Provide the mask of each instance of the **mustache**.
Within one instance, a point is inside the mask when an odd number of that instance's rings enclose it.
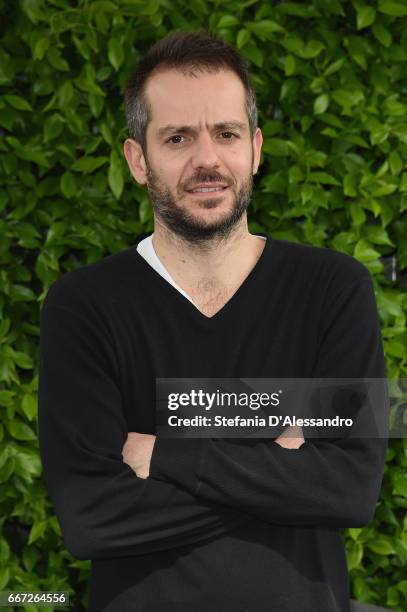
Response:
[[[189,190],[194,188],[197,184],[206,183],[220,183],[228,187],[232,184],[230,183],[231,182],[220,176],[215,177],[207,175],[202,175],[189,180],[188,183],[183,186],[183,190]]]

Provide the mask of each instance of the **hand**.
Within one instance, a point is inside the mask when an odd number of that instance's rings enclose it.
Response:
[[[144,434],[136,432],[129,432],[125,443],[122,450],[123,462],[127,464],[132,468],[139,478],[142,478],[146,479],[149,475],[150,463],[156,436],[148,434]]]
[[[274,441],[279,445],[284,448],[293,449],[298,449],[305,441],[303,435],[302,428],[298,426],[290,426]]]

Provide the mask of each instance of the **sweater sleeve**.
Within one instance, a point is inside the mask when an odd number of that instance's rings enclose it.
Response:
[[[39,403],[38,421],[40,453],[44,480],[60,525],[65,545],[71,554],[79,559],[99,559],[144,554],[191,544],[228,531],[248,519],[239,512],[226,508],[214,508],[212,504],[198,499],[171,483],[138,478],[130,466],[123,462],[122,451],[128,432],[122,406],[120,390],[113,365],[114,357],[111,345],[96,319],[60,306],[46,304],[41,310],[40,331]]]
[[[304,526],[356,527],[365,525],[372,519],[382,480],[388,438],[368,438],[352,434],[345,438],[316,438],[307,441],[298,449],[281,448],[274,440],[224,439],[177,439],[157,438],[153,450],[149,478],[175,483],[204,500],[233,507],[271,523]],[[318,357],[313,370],[313,378],[385,378],[384,361],[378,316],[371,277],[366,275],[326,300],[321,319]],[[344,411],[348,412],[349,406],[344,406]]]

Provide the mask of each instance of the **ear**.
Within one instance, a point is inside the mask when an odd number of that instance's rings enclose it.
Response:
[[[144,156],[140,144],[136,141],[132,139],[126,139],[123,146],[124,155],[127,161],[131,173],[135,180],[140,184],[147,184],[147,168]]]
[[[261,129],[258,127],[254,135],[253,140],[253,151],[254,155],[253,164],[253,174],[256,174],[260,163],[261,151],[263,140]]]

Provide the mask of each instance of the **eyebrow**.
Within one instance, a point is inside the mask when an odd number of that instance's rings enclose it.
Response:
[[[188,125],[182,125],[176,126],[170,124],[158,129],[157,134],[160,139],[170,133],[187,132],[197,132],[196,126]],[[226,121],[224,122],[218,122],[212,126],[214,130],[223,129],[228,129],[241,130],[242,132],[246,130],[246,125],[239,121]]]

